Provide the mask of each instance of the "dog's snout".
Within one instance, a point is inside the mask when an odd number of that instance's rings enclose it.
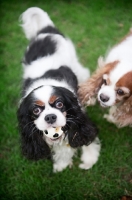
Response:
[[[101,101],[103,102],[107,102],[109,99],[109,97],[105,95],[102,93],[101,92],[100,97]]]
[[[56,121],[57,117],[55,114],[49,114],[45,116],[45,120],[48,124],[52,124]]]

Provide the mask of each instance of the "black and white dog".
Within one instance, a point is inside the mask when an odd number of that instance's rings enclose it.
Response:
[[[97,131],[94,125],[90,121],[86,115],[82,110],[79,102],[77,96],[78,82],[86,81],[89,75],[89,71],[81,66],[81,65],[78,61],[74,47],[71,41],[58,31],[49,17],[46,12],[45,12],[39,8],[34,7],[26,10],[21,16],[22,26],[26,36],[31,42],[27,48],[23,62],[24,69],[23,84],[23,89],[22,98],[18,110],[18,117],[22,146],[22,153],[28,158],[37,160],[52,157],[53,161],[53,172],[61,171],[67,167],[72,165],[72,159],[77,147],[82,147],[82,152],[80,168],[87,169],[91,168],[95,164],[98,159],[100,148],[99,140],[97,137]],[[57,133],[53,134],[50,139],[47,129],[56,128],[61,126],[61,134]]]

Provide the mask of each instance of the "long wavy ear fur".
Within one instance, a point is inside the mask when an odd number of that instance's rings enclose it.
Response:
[[[96,98],[96,96],[103,82],[102,83],[103,79],[103,74],[105,74],[109,73],[110,70],[115,67],[118,62],[119,61],[114,61],[116,62],[106,64],[105,66],[101,67],[99,67],[87,81],[83,83],[79,86],[78,94],[81,102],[82,104],[91,105],[95,103],[95,100],[92,98]]]
[[[68,96],[68,93],[67,95],[67,103],[68,107],[67,112],[67,118],[66,133],[67,133],[70,146],[76,148],[74,147],[79,147],[81,146],[90,144],[93,141],[97,135],[97,130],[95,126],[93,124],[88,118],[86,114],[82,111],[78,101],[76,97],[74,96],[73,98],[73,94]]]
[[[113,111],[115,112],[111,113],[114,119],[114,123],[119,127],[132,126],[132,94],[120,107]]]
[[[21,136],[21,146],[23,155],[24,155],[29,159],[37,160],[39,159],[50,158],[50,151],[49,147],[45,141],[44,141],[42,137],[42,133],[38,130],[37,129],[34,124],[30,117],[30,115],[26,112],[28,112],[28,108],[26,111],[26,106],[24,102],[25,101],[23,101],[20,106],[17,113],[19,125],[19,128]]]
[[[75,119],[75,120],[73,124],[72,124],[68,133],[68,137],[70,146],[74,148],[77,147],[83,146],[84,145],[88,145],[93,142],[94,138],[95,139],[97,135],[97,130],[95,126],[93,124],[83,112],[82,113],[78,113],[78,115],[76,116],[78,119],[79,120]]]

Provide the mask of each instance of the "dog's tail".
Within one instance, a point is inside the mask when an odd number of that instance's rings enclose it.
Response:
[[[25,33],[27,39],[31,40],[32,39],[36,36],[39,31],[47,26],[53,26],[54,28],[54,25],[47,13],[42,10],[42,9],[36,7],[32,7],[28,9],[25,12],[24,11],[20,17],[20,19],[22,22],[22,24],[21,25]]]

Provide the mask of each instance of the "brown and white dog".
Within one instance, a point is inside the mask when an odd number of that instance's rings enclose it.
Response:
[[[112,48],[104,60],[100,57],[98,61],[98,65],[99,65],[98,69],[94,72],[90,79],[88,79],[85,83],[81,84],[78,92],[80,96],[81,102],[86,105],[91,105],[95,104],[96,100],[97,99],[102,107],[110,107],[109,114],[103,116],[110,122],[112,122],[115,124],[119,127],[130,126],[132,126],[132,29],[131,29],[129,34],[117,45]]]

